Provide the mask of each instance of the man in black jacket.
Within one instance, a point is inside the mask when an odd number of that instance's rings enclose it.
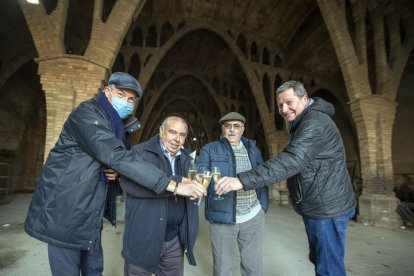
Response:
[[[348,220],[355,215],[356,199],[347,169],[344,146],[341,136],[334,122],[330,117],[334,114],[334,107],[329,103],[319,98],[308,98],[306,91],[302,83],[295,81],[288,81],[280,86],[276,92],[279,111],[286,121],[290,135],[289,143],[280,154],[252,170],[237,174],[238,178],[222,178],[216,189],[217,194],[222,194],[234,190],[242,189],[247,190],[254,189],[288,179],[288,186],[294,209],[302,216],[304,222],[309,244],[309,259],[315,266],[316,275],[333,275],[337,276],[346,275],[344,263],[345,245],[345,237]]]
[[[72,111],[65,123],[56,144],[50,152],[45,164],[28,210],[25,226],[25,230],[29,235],[47,243],[50,267],[53,275],[90,275],[103,275],[103,257],[101,243],[101,232],[109,182],[114,176],[113,171],[136,182],[157,194],[161,194],[166,191],[173,191],[177,194],[197,198],[206,193],[205,189],[195,181],[179,183],[152,165],[145,161],[135,152],[128,150],[124,120],[130,117],[142,94],[140,86],[135,78],[126,73],[116,72],[110,76],[107,86],[94,98],[82,103]],[[137,128],[130,125],[129,129]]]
[[[196,265],[193,250],[198,231],[198,206],[193,204],[194,202],[187,198],[168,192],[157,194],[143,186],[139,186],[130,181],[123,181],[122,186],[127,195],[125,209],[125,228],[122,254],[125,260],[124,275],[130,276],[161,275],[181,276],[184,271],[184,253],[185,251],[190,265]],[[182,148],[188,133],[188,126],[184,119],[176,116],[170,116],[163,121],[159,129],[159,134],[145,142],[135,146],[131,149],[136,152],[146,161],[160,169],[177,182],[181,182],[188,172],[192,159],[188,152]]]

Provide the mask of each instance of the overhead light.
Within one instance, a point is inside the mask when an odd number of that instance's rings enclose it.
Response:
[[[33,4],[39,4],[39,0],[26,0],[28,3]]]

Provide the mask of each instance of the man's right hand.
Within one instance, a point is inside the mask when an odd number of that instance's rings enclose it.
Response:
[[[204,195],[208,195],[206,190],[201,184],[194,180],[185,180],[187,181],[180,182],[178,185],[177,191],[177,195],[188,197],[192,200],[198,199]],[[174,192],[175,186],[176,186],[176,182],[172,180],[171,180],[168,186],[167,187],[167,191]]]

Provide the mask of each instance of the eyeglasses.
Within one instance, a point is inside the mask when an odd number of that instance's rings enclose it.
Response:
[[[138,103],[139,99],[138,97],[127,97],[126,93],[120,89],[118,87],[117,90],[115,92],[115,96],[117,96],[118,98],[127,99],[125,100],[129,103],[135,104],[134,105],[137,103]],[[111,90],[113,90],[112,88]]]
[[[233,128],[234,130],[238,130],[242,128],[243,127],[245,126],[242,125],[237,123],[235,124],[226,123],[222,125],[225,129],[229,129]]]

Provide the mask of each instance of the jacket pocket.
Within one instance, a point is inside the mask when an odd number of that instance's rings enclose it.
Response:
[[[292,196],[295,203],[298,204],[302,202],[303,198],[303,193],[300,178],[296,177],[295,177],[293,181],[293,191]]]
[[[225,154],[211,154],[211,159],[212,165],[213,167],[215,163],[221,164],[223,162],[227,162],[229,161],[229,157]]]
[[[230,157],[225,154],[211,154],[210,160],[211,160],[210,168],[211,170],[213,166],[219,167],[221,173],[221,177],[226,176],[232,176],[232,174],[230,164]]]

